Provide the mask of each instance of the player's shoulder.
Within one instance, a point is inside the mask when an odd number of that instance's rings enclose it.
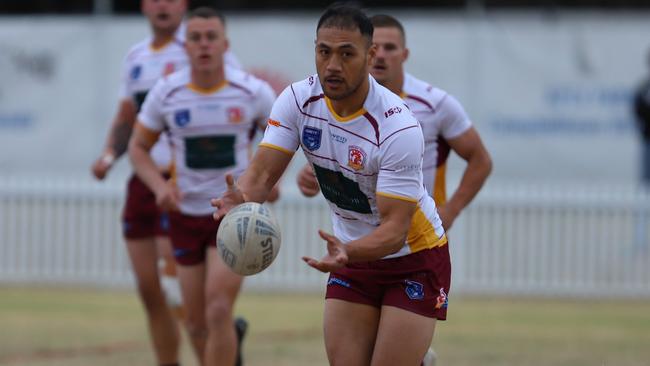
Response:
[[[126,57],[126,62],[133,62],[144,55],[149,52],[149,46],[151,42],[151,37],[148,37],[136,43],[131,46],[127,52]]]
[[[239,68],[228,65],[225,65],[225,73],[228,84],[248,95],[253,96],[258,94],[261,88],[270,87],[267,82],[259,78],[254,75]]]
[[[425,81],[419,79],[408,73],[404,73],[404,77],[403,96],[409,105],[415,104],[419,104],[435,112],[437,108],[450,95],[444,90],[434,86]]]
[[[302,109],[308,107],[311,103],[323,98],[324,98],[324,93],[317,74],[313,74],[304,79],[294,82],[287,86],[281,94],[281,98],[285,103],[289,103],[298,106]]]
[[[418,124],[417,120],[412,114],[403,99],[371,78],[370,97],[366,103],[367,112],[378,122],[381,129],[387,132]]]
[[[187,87],[191,80],[189,68],[184,68],[182,69],[160,78],[154,87],[161,96],[163,100],[168,96],[181,89]]]

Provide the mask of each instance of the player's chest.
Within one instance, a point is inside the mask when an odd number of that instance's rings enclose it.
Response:
[[[165,54],[139,58],[131,62],[127,77],[132,88],[138,90],[148,90],[162,77],[169,75],[188,66],[188,60],[184,53],[176,52],[175,53]]]
[[[246,99],[199,96],[190,92],[185,92],[177,95],[171,100],[163,104],[163,113],[167,128],[178,133],[192,133],[205,131],[230,133],[247,132],[253,128],[255,123],[253,110],[250,105],[250,101]]]

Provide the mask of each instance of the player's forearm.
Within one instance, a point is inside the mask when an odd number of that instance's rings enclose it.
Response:
[[[123,100],[120,104],[119,109],[111,125],[105,145],[105,151],[113,154],[114,158],[118,158],[127,151],[130,138],[132,133],[136,115],[135,108],[129,100]]]
[[[135,172],[140,179],[154,192],[160,187],[165,184],[165,180],[150,155],[149,150],[133,142],[129,144],[128,150],[128,154]]]
[[[239,188],[244,195],[246,200],[260,203],[265,202],[271,190],[276,182],[271,177],[260,165],[261,164],[252,163],[246,171],[237,181]]]
[[[458,187],[451,197],[447,202],[445,206],[454,210],[458,213],[464,209],[474,198],[480,190],[487,179],[492,169],[492,163],[489,154],[485,151],[470,158],[467,165]]]
[[[400,250],[403,246],[405,242],[408,229],[403,222],[399,223],[394,221],[385,221],[369,234],[356,240],[350,242],[346,244],[346,249],[348,257],[348,263],[378,260],[386,256],[394,253]]]

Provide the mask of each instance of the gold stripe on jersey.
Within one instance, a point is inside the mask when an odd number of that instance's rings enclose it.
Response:
[[[149,44],[149,47],[152,52],[159,52],[166,48],[166,47],[174,41],[174,38],[171,38],[159,46],[155,46],[154,47],[153,42]]]
[[[291,152],[291,151],[279,146],[268,143],[261,143],[257,146],[262,147],[266,147],[272,149],[277,150],[290,155],[293,156],[294,152]]]
[[[447,196],[446,193],[446,163],[445,163],[436,168],[435,175],[435,181],[432,194],[435,202],[437,206],[441,206],[445,204]]]
[[[326,104],[329,110],[337,121],[342,122],[347,122],[356,118],[366,113],[366,109],[362,107],[361,109],[352,114],[348,116],[343,117],[337,114],[332,105],[331,104],[331,100],[327,97],[325,97]]]
[[[439,237],[431,223],[418,205],[418,206],[412,218],[408,233],[407,234],[407,243],[409,246],[411,254],[412,253],[445,245],[448,242],[445,234]]]
[[[213,87],[209,88],[204,88],[196,85],[191,82],[187,84],[187,88],[194,92],[207,95],[215,93],[222,89],[228,85],[228,81],[224,79],[223,81]]]
[[[135,129],[136,129],[141,132],[141,133],[147,142],[152,146],[157,142],[161,133],[161,132],[153,130],[147,127],[139,121],[137,121],[135,125]]]
[[[376,192],[376,195],[394,199],[396,199],[409,202],[416,203],[418,202],[418,200],[414,198],[403,196],[393,194],[382,192]]]

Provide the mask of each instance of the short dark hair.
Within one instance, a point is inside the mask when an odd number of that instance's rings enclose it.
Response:
[[[372,43],[373,31],[373,25],[367,15],[357,7],[340,3],[334,3],[327,8],[318,21],[317,30],[324,27],[326,28],[331,27],[349,30],[354,30],[358,29],[362,36],[366,38],[370,44]]]
[[[202,6],[194,9],[188,12],[186,19],[189,20],[195,18],[202,18],[206,19],[213,18],[219,18],[224,26],[226,22],[225,17],[214,8],[206,6]]]
[[[402,38],[403,42],[406,43],[406,39],[405,32],[403,25],[395,18],[389,15],[383,14],[378,14],[371,17],[370,19],[375,29],[376,28],[396,28],[400,31]]]

